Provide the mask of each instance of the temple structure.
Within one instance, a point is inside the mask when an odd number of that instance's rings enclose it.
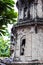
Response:
[[[17,5],[18,11],[18,17],[17,24],[12,27],[11,32],[11,42],[14,47],[14,60],[19,62],[23,62],[36,61],[36,60],[39,61],[43,61],[43,0],[17,0],[16,7]]]

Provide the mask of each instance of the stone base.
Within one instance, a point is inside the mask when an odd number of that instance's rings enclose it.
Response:
[[[7,65],[43,65],[43,62],[39,61],[34,61],[30,62],[16,62],[8,63],[4,63]]]

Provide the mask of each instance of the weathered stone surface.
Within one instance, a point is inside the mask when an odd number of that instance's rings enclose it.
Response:
[[[0,64],[1,65],[5,65],[7,64],[1,63]]]
[[[13,29],[15,29],[15,30],[12,30],[12,33],[17,35],[15,37],[17,37],[16,42],[17,44],[15,44],[15,55],[14,55],[16,58],[17,61],[19,60],[20,61],[24,62],[24,61],[26,62],[31,60],[43,60],[43,26],[42,26],[43,25],[43,1],[42,0],[19,0],[17,1],[18,14],[20,14],[18,15],[18,23],[15,25],[14,26]],[[24,38],[26,42],[23,42]],[[15,41],[14,38],[12,40],[14,40]],[[14,33],[16,31],[16,33]],[[25,45],[23,46],[23,45]],[[36,33],[37,32],[37,33]],[[22,48],[23,47],[23,48]]]
[[[33,28],[31,27],[26,28],[28,27],[24,28],[22,30],[22,28],[17,30],[17,32],[19,35],[18,36],[17,43],[16,52],[17,50],[16,56],[18,56],[21,60],[22,58],[22,62],[24,60],[24,61],[35,60],[43,60],[43,27],[38,28],[38,33],[36,35],[35,30],[34,26]],[[22,40],[20,40],[25,38],[26,39],[25,48],[24,47],[25,51],[24,49],[24,55],[22,57],[20,54],[20,45]],[[31,30],[31,28],[32,28],[32,29]],[[25,37],[24,38],[24,36],[25,36]],[[22,37],[23,37],[23,38],[22,39]],[[23,59],[23,58],[24,58],[24,59]]]
[[[1,61],[4,63],[9,63],[13,62],[13,58],[6,58]]]

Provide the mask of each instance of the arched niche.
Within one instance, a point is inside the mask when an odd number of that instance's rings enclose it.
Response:
[[[25,49],[26,39],[24,34],[23,37],[22,35],[20,42],[21,40],[20,47],[20,55],[23,56],[24,54]]]

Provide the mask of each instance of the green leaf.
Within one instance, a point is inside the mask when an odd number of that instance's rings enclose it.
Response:
[[[12,23],[16,22],[16,19],[18,15],[17,16],[17,12],[15,12],[14,7],[15,3],[14,0],[0,0],[0,27],[1,31],[0,32],[2,32],[4,35],[5,32],[1,30],[5,30],[6,29],[1,26],[5,25],[7,27],[8,22],[9,23],[14,24]],[[12,21],[12,22],[11,23],[11,21]]]

